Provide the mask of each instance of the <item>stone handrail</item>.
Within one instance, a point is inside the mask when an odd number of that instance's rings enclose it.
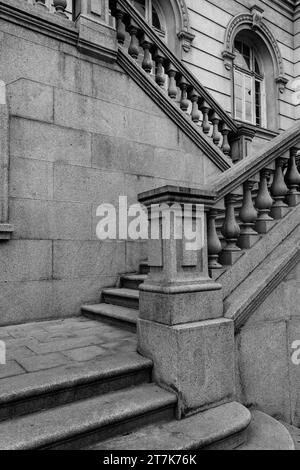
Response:
[[[297,146],[300,142],[300,125],[299,123],[270,142],[259,155],[253,155],[228,170],[202,188],[187,188],[172,186],[166,186],[140,194],[138,200],[149,208],[161,204],[171,207],[176,203],[182,207],[186,204],[203,208],[206,214],[205,221],[206,228],[202,253],[203,261],[201,266],[207,266],[207,277],[218,279],[224,271],[225,266],[232,266],[238,260],[245,250],[250,249],[260,238],[271,230],[279,219],[283,218],[291,209],[300,203],[300,174],[297,166],[297,162],[300,152]],[[155,276],[159,272],[156,265],[154,270]],[[167,260],[170,265],[173,260]]]
[[[173,53],[159,36],[147,23],[135,8],[126,0],[117,0],[113,3],[112,14],[116,18],[117,40],[122,47],[130,37],[128,48],[128,55],[142,66],[141,69],[152,78],[152,71],[156,83],[175,104],[176,102],[184,114],[189,116],[193,123],[197,125],[203,134],[212,138],[213,143],[226,155],[230,155],[231,149],[229,138],[229,134],[236,134],[238,129],[234,121],[223,109],[187,68]],[[143,55],[142,60],[138,62],[139,55]]]

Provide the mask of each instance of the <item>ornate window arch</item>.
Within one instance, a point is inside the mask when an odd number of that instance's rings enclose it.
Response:
[[[188,52],[190,50],[191,44],[195,36],[191,30],[188,11],[185,0],[131,0],[131,2],[160,35],[165,38],[166,41],[170,47],[175,53],[180,55],[182,51]]]
[[[230,22],[227,28],[225,36],[225,49],[222,54],[226,68],[229,72],[234,69],[234,62],[236,57],[235,48],[235,42],[236,38],[242,35],[251,43],[255,44],[264,63],[265,73],[266,79],[268,83],[268,88],[266,97],[267,103],[267,113],[266,126],[277,131],[278,125],[278,115],[277,111],[278,103],[278,93],[284,93],[285,87],[289,80],[285,76],[282,56],[276,40],[268,27],[263,20],[263,11],[260,7],[254,6],[251,9],[249,14],[240,14],[234,17]]]

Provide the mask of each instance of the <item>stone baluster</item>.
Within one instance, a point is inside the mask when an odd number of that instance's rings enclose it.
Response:
[[[203,115],[203,118],[202,129],[205,134],[209,134],[210,132],[211,126],[209,120],[209,114],[211,109],[208,104],[204,101],[203,102],[200,107],[200,109]]]
[[[200,120],[200,114],[198,105],[200,94],[194,89],[193,88],[190,94],[190,99],[192,103],[192,110],[191,115],[192,121],[196,124],[198,124]]]
[[[275,219],[279,219],[284,217],[287,213],[289,209],[287,205],[284,201],[286,196],[288,192],[288,189],[285,183],[283,173],[283,167],[285,163],[285,159],[279,157],[276,161],[276,168],[274,177],[273,182],[271,188],[271,194],[274,200],[271,211],[271,216]]]
[[[211,120],[213,124],[213,133],[212,135],[213,141],[216,146],[219,146],[221,140],[221,136],[219,131],[219,127],[220,119],[217,113],[213,112],[211,119]]]
[[[165,57],[164,56],[160,50],[155,51],[154,59],[156,64],[156,74],[155,79],[157,84],[162,88],[164,88],[166,80],[164,68]]]
[[[270,194],[268,187],[268,180],[270,177],[270,170],[265,169],[261,171],[260,176],[259,191],[256,200],[255,206],[258,211],[258,217],[255,226],[255,230],[260,234],[265,234],[271,229],[274,224],[274,220],[270,216],[270,212],[273,204],[273,200]]]
[[[182,76],[179,83],[179,86],[181,90],[181,96],[180,107],[184,113],[187,113],[188,111],[189,106],[189,102],[187,98],[187,94],[188,84],[187,80]]]
[[[178,92],[177,87],[176,79],[177,73],[177,71],[174,66],[170,63],[169,64],[166,68],[166,73],[168,76],[168,94],[171,99],[176,100]]]
[[[251,181],[248,181],[243,184],[243,203],[239,215],[242,222],[240,236],[238,242],[238,246],[243,249],[248,249],[252,247],[256,243],[259,238],[258,233],[254,229],[255,224],[257,217],[257,212],[254,206],[252,198],[252,192],[255,182]]]
[[[65,12],[65,11],[67,7],[67,0],[53,0],[53,5],[55,9],[55,14],[59,15],[63,17],[68,18],[66,13]]]
[[[122,45],[124,45],[124,44],[126,37],[126,30],[125,25],[123,21],[124,17],[124,11],[117,9],[115,14],[116,20],[117,40],[118,43]]]
[[[238,239],[240,235],[240,228],[236,220],[235,213],[235,207],[236,197],[233,195],[228,195],[225,199],[226,212],[225,216],[225,220],[222,229],[222,233],[226,241],[226,245],[222,252],[220,256],[220,262],[224,265],[233,265],[240,256],[241,250],[236,244]]]
[[[222,268],[222,266],[219,262],[219,256],[222,250],[222,246],[217,233],[216,226],[216,218],[219,211],[211,209],[208,214],[207,231],[208,255],[208,264],[209,270],[211,277],[214,277],[214,271]]]
[[[300,202],[300,194],[298,189],[300,184],[300,175],[296,163],[296,156],[298,155],[299,149],[293,148],[290,152],[290,158],[288,164],[288,166],[285,177],[285,182],[289,190],[286,198],[288,202],[289,206],[294,207]]]
[[[131,37],[130,43],[128,51],[129,55],[134,59],[137,60],[139,55],[139,42],[137,36],[138,30],[138,26],[132,21],[134,20],[130,20],[130,22],[128,30]]]
[[[170,98],[175,100],[177,97],[178,92],[177,89],[176,79],[177,71],[173,65],[171,64],[170,63],[167,69],[167,74],[169,78],[168,90],[168,94]]]
[[[230,131],[229,127],[225,124],[227,123],[222,123],[221,126],[221,133],[223,137],[222,147],[221,148],[224,154],[226,155],[230,155],[231,149],[228,138]]]
[[[149,74],[151,73],[153,66],[152,58],[151,55],[150,50],[152,46],[152,45],[148,37],[144,34],[141,41],[141,47],[143,48],[144,52],[144,56],[142,64],[142,67],[145,72]]]

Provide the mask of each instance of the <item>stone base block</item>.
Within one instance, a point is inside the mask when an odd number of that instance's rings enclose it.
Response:
[[[142,355],[151,359],[154,364],[153,374],[155,382],[168,389],[176,392],[179,400],[179,416],[186,416],[198,410],[211,408],[223,403],[232,401],[235,391],[234,362],[234,323],[230,320],[224,319],[205,321],[174,326],[169,326],[145,320],[138,319],[138,350]]]
[[[288,194],[286,198],[289,206],[292,207],[293,207],[297,206],[300,202],[300,194],[294,193],[296,194]]]
[[[220,255],[220,261],[222,265],[227,266],[232,266],[242,255],[243,254],[242,251],[228,251],[224,250]]]
[[[270,214],[271,217],[276,220],[281,219],[287,215],[289,211],[289,207],[287,206],[274,206],[276,207],[272,207]]]
[[[210,319],[221,318],[223,315],[223,301],[222,290],[196,292],[192,292],[171,294],[167,293],[152,292],[141,290],[139,300],[140,318],[167,325],[174,325]]]
[[[239,238],[237,243],[240,248],[243,249],[249,249],[259,240],[260,236],[258,234],[252,233],[254,234],[241,234],[241,236]]]
[[[276,221],[272,220],[257,220],[256,224],[255,225],[255,231],[260,234],[267,234],[273,227],[276,223]]]

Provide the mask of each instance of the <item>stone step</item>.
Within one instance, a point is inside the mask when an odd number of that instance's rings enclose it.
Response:
[[[283,450],[295,450],[295,445],[291,435],[284,425],[270,416],[260,411],[254,410],[252,413],[251,423],[247,431],[247,439],[246,443],[240,446],[237,450],[247,450],[245,451],[254,450],[274,450],[278,451]]]
[[[165,450],[190,451],[202,449],[234,449],[243,444],[246,439],[246,431],[251,419],[251,415],[247,408],[236,402],[232,402],[197,414],[180,421],[174,420],[161,424],[153,424],[142,428],[137,431],[127,434],[102,441],[91,447],[90,450],[156,450],[154,451]]]
[[[98,395],[151,381],[151,375],[152,365],[151,361],[133,352],[120,355],[108,356],[84,363],[65,366],[17,376],[1,380],[0,393],[0,420],[10,419],[22,415],[45,409],[63,405],[75,401],[93,397]]]
[[[130,274],[122,275],[121,278],[121,286],[124,288],[132,289],[137,290],[142,283],[147,279],[147,274],[141,274],[135,273],[137,274]]]
[[[108,289],[104,289],[102,292],[102,297],[104,302],[110,304],[129,308],[134,309],[139,309],[139,292],[138,290],[123,288],[112,288]]]
[[[62,449],[77,449],[89,447],[95,443],[116,435],[121,428],[123,432],[129,432],[154,420],[160,422],[171,419],[174,414],[174,410],[177,399],[175,394],[168,392],[153,384],[147,384],[111,393],[98,397],[80,401],[53,409],[36,413],[0,423],[0,450]]]
[[[109,304],[101,303],[102,304],[90,305],[82,305],[82,314],[85,316],[94,320],[98,320],[121,326],[131,330],[136,330],[136,326],[138,315],[138,310],[121,306]]]

